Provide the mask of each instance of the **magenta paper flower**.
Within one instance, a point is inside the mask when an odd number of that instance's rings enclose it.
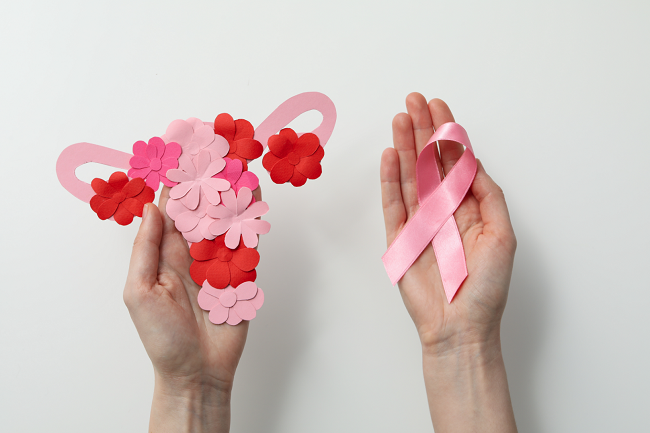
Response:
[[[212,159],[208,151],[200,151],[193,161],[190,156],[183,153],[179,159],[179,169],[172,169],[167,172],[168,179],[179,183],[170,190],[170,199],[178,200],[190,210],[195,210],[198,206],[201,194],[202,192],[211,204],[215,205],[220,203],[221,199],[218,191],[227,191],[230,187],[230,183],[224,179],[212,178],[224,168],[226,164],[223,158],[216,156],[216,159]]]
[[[208,207],[207,214],[216,220],[209,225],[209,230],[213,235],[217,236],[227,232],[225,239],[225,245],[231,249],[237,248],[241,237],[246,247],[253,248],[258,244],[258,234],[265,234],[269,232],[271,226],[268,222],[257,219],[268,212],[269,208],[267,203],[261,201],[252,203],[252,191],[248,188],[243,186],[238,193],[231,189],[221,193],[222,205]]]
[[[207,215],[207,208],[211,205],[203,192],[200,197],[198,205],[195,210],[190,210],[179,200],[170,199],[167,203],[166,208],[167,213],[174,222],[176,227],[183,236],[188,242],[197,243],[204,239],[213,240],[216,236],[211,234],[209,230],[209,225],[216,220]]]
[[[241,188],[246,187],[253,191],[259,187],[259,180],[255,174],[249,171],[243,171],[243,164],[240,160],[228,158],[223,158],[226,162],[226,167],[214,177],[228,180],[231,185],[231,188],[237,193]]]
[[[237,325],[243,320],[253,320],[256,316],[256,311],[260,309],[264,301],[264,294],[262,289],[258,288],[255,283],[250,281],[242,283],[237,287],[228,286],[224,289],[217,289],[211,286],[206,279],[198,295],[198,304],[204,310],[209,311],[209,321],[215,324],[221,324],[225,322],[231,325]]]
[[[208,126],[198,118],[190,118],[186,120],[174,120],[168,127],[165,134],[161,137],[166,143],[175,142],[179,144],[183,150],[183,154],[187,154],[193,158],[197,156],[201,150],[208,151],[213,160],[217,157],[223,157],[227,155],[230,149],[228,141],[223,137],[214,133],[213,126]]]
[[[166,176],[167,170],[178,168],[178,160],[182,150],[180,145],[174,141],[167,144],[159,137],[153,137],[148,142],[148,144],[143,141],[137,141],[133,146],[133,151],[134,155],[130,160],[131,169],[127,172],[130,178],[141,178],[145,180],[147,186],[151,187],[154,191],[158,190],[160,182],[171,187],[177,184],[169,180]]]

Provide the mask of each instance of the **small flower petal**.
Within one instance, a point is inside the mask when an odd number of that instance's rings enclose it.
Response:
[[[270,173],[271,178],[273,182],[279,184],[283,184],[290,180],[294,174],[294,166],[285,160],[282,160],[274,165]]]
[[[171,188],[169,194],[171,199],[177,200],[185,196],[190,190],[193,186],[195,182],[183,182]]]
[[[244,300],[249,300],[256,296],[258,288],[254,282],[245,282],[236,287],[234,291],[237,297],[237,301]]]
[[[228,319],[225,321],[230,325],[234,325],[232,326],[239,324],[242,320],[242,318],[238,315],[234,309],[235,308],[230,308],[228,311]]]
[[[145,168],[150,166],[150,161],[148,158],[140,156],[135,156],[130,159],[129,163],[132,168],[140,169]]]
[[[214,132],[222,136],[228,140],[228,141],[232,141],[234,139],[236,128],[235,123],[233,119],[230,115],[226,113],[222,113],[217,116],[214,123]]]
[[[130,212],[121,204],[120,204],[114,214],[114,219],[118,224],[122,225],[126,225],[130,224],[133,220],[134,215]]]
[[[231,228],[227,231],[225,238],[225,243],[227,247],[231,249],[235,249],[239,246],[241,233],[241,222],[236,220],[232,222]]]
[[[252,139],[254,135],[254,129],[251,123],[244,119],[239,119],[234,121],[236,131],[232,141],[236,141],[242,139]]]
[[[264,293],[261,288],[258,288],[258,292],[254,298],[250,300],[251,304],[255,307],[256,310],[259,310],[262,306],[264,302]]]
[[[98,217],[102,220],[105,220],[113,216],[119,205],[115,200],[109,199],[105,201],[98,207],[97,212]]]
[[[138,141],[134,143],[133,148],[133,152],[135,156],[142,157],[146,157],[146,151],[147,145],[148,144],[143,141]]]
[[[242,300],[244,301],[239,301],[234,305],[233,309],[241,319],[246,320],[253,320],[256,316],[256,309],[250,301]]]
[[[140,193],[144,189],[146,185],[145,181],[141,178],[135,178],[127,182],[127,184],[122,188],[122,192],[128,197],[134,197]]]
[[[219,303],[210,310],[209,317],[210,322],[214,324],[222,324],[229,319],[229,313],[231,309],[225,308]]]
[[[197,299],[199,306],[204,310],[210,311],[219,305],[219,299],[209,294],[206,290],[202,289],[198,293]],[[205,287],[205,282],[204,285]]]

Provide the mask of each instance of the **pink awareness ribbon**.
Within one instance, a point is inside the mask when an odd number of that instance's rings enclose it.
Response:
[[[477,164],[469,138],[464,128],[456,123],[451,122],[441,125],[433,134],[417,159],[416,168],[419,208],[390,246],[382,258],[386,270],[393,286],[399,281],[428,245],[432,242],[446,296],[449,304],[468,274],[462,242],[453,214],[461,203],[472,184],[477,170]],[[437,149],[434,143],[440,140],[453,141],[465,146],[466,150],[447,175],[443,178],[436,160]]]

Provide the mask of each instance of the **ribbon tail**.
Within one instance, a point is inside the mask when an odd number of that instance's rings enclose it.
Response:
[[[434,238],[432,243],[439,269],[444,289],[449,304],[468,275],[463,245],[455,219],[452,215],[441,228]]]

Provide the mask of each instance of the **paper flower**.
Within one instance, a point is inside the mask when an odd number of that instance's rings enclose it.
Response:
[[[170,218],[175,222],[175,226],[187,241],[194,243],[199,242],[204,239],[213,239],[217,236],[211,234],[208,228],[211,223],[216,220],[207,215],[207,208],[211,205],[205,194],[201,194],[197,208],[193,210],[189,210],[180,200],[169,199],[166,206],[166,211]]]
[[[263,157],[263,165],[270,173],[271,178],[275,183],[282,184],[288,181],[296,187],[304,185],[307,179],[317,179],[322,173],[320,162],[324,156],[324,149],[320,145],[318,137],[312,133],[305,133],[299,137],[291,128],[285,128],[277,135],[271,136],[268,141],[269,152]]]
[[[135,156],[130,159],[130,164],[132,168],[128,171],[128,176],[132,178],[140,178],[145,179],[147,185],[157,192],[160,182],[171,187],[177,184],[169,180],[166,176],[167,170],[178,168],[178,158],[181,154],[181,146],[175,142],[171,142],[167,144],[159,137],[154,137],[149,140],[148,144],[143,141],[137,141],[133,146],[133,152]]]
[[[209,319],[213,324],[221,324],[225,322],[231,325],[237,325],[243,320],[253,320],[256,316],[256,310],[260,309],[264,301],[264,292],[253,282],[245,282],[234,288],[230,285],[224,289],[217,289],[213,287],[206,281],[199,292],[198,297],[198,304],[202,309],[210,312]]]
[[[100,219],[105,220],[113,216],[115,221],[121,225],[129,225],[133,220],[134,215],[141,218],[144,205],[153,201],[155,196],[153,189],[147,186],[142,178],[136,178],[129,180],[126,174],[122,172],[115,172],[110,177],[108,182],[98,178],[92,179],[91,186],[97,195],[93,196],[90,201],[91,209],[97,214]]]
[[[190,255],[195,259],[190,268],[190,275],[197,284],[202,285],[206,279],[213,288],[224,289],[229,285],[236,287],[246,281],[255,281],[256,277],[255,267],[259,264],[259,253],[254,249],[245,247],[242,242],[235,250],[229,249],[224,242],[225,235],[221,235],[212,240],[205,239],[200,242],[192,244],[190,248]]]
[[[232,189],[221,193],[222,205],[208,207],[207,214],[216,220],[209,225],[209,230],[214,236],[226,233],[225,238],[225,244],[229,249],[234,249],[240,244],[240,236],[245,246],[252,248],[256,247],[258,243],[258,234],[265,234],[269,232],[271,226],[268,222],[257,219],[268,212],[269,208],[267,203],[260,201],[251,204],[252,194],[250,188],[242,188],[237,195]]]
[[[224,168],[226,164],[223,158],[216,156],[214,160],[207,151],[201,151],[193,160],[184,153],[179,159],[179,169],[172,169],[167,172],[168,179],[179,183],[170,190],[170,199],[179,200],[190,210],[195,210],[198,206],[201,193],[204,193],[209,202],[215,205],[221,202],[219,191],[224,191],[230,189],[230,183],[224,179],[212,178]]]
[[[242,162],[244,170],[248,170],[248,160],[252,160],[261,156],[263,152],[263,147],[260,142],[254,139],[254,129],[251,123],[243,119],[233,120],[232,116],[226,113],[222,113],[217,116],[214,123],[214,132],[227,140],[230,146],[228,154],[226,156],[232,159],[237,159]]]
[[[174,120],[168,127],[165,134],[161,137],[166,143],[175,142],[179,144],[183,150],[183,154],[187,154],[193,158],[197,156],[201,150],[208,151],[213,159],[226,156],[229,150],[229,145],[226,139],[214,133],[213,129],[209,126],[204,124],[200,119],[194,118],[190,118],[186,120]]]
[[[243,163],[237,159],[231,159],[227,157],[223,159],[226,161],[226,167],[214,177],[228,180],[232,189],[237,193],[241,188],[246,187],[253,191],[259,187],[259,179],[255,174],[249,171],[243,171]]]

